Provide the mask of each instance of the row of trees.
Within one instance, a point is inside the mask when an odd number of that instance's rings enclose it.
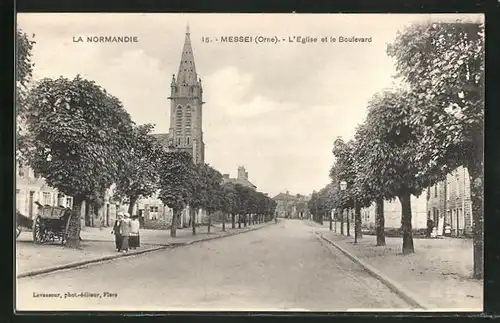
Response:
[[[470,177],[471,189],[474,250],[474,277],[483,278],[483,156],[484,90],[484,24],[470,22],[417,24],[413,25],[398,34],[394,42],[387,47],[387,54],[395,60],[401,86],[375,94],[368,105],[368,113],[365,122],[357,127],[354,139],[345,142],[339,138],[334,142],[333,154],[335,162],[330,172],[332,183],[312,197],[310,212],[323,212],[334,208],[338,210],[354,209],[356,235],[361,236],[361,208],[376,203],[377,245],[385,245],[383,201],[398,199],[402,208],[401,224],[403,240],[402,252],[406,254],[414,252],[412,232],[411,195],[418,196],[428,187],[445,179],[447,174],[461,166],[467,168]],[[340,182],[347,184],[345,190],[340,189]]]
[[[28,89],[33,69],[31,50],[34,43],[25,33],[17,31],[18,58],[17,62],[18,74],[18,120],[17,155],[20,162],[29,165],[37,173],[45,179],[48,185],[73,198],[73,211],[69,221],[67,245],[76,248],[79,244],[81,204],[85,201],[87,205],[102,204],[106,190],[116,183],[116,198],[129,203],[131,212],[138,199],[147,197],[158,191],[161,201],[173,210],[171,235],[175,237],[177,225],[181,212],[187,205],[191,206],[193,221],[193,233],[196,233],[194,215],[196,209],[204,208],[209,216],[209,231],[211,215],[217,211],[232,215],[233,228],[235,215],[252,223],[271,220],[275,207],[274,201],[264,194],[239,185],[224,184],[222,175],[208,164],[195,165],[190,154],[177,150],[173,147],[165,147],[151,134],[153,124],[136,125],[118,98],[114,97],[96,83],[77,76],[73,80],[62,77],[55,79],[45,78]]]

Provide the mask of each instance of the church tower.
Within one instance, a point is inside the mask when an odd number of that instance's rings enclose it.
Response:
[[[184,44],[177,76],[173,75],[171,83],[171,93],[169,98],[171,102],[169,138],[171,143],[179,150],[189,152],[193,157],[193,161],[197,164],[204,163],[204,148],[202,125],[202,106],[204,103],[202,100],[203,91],[201,81],[197,76],[193,52],[192,50],[189,26],[187,27]]]

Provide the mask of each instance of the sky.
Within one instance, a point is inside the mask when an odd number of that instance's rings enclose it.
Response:
[[[169,132],[170,108],[169,95],[172,76],[178,71],[187,24],[189,24],[197,73],[202,80],[204,93],[203,126],[205,146],[205,161],[221,172],[236,177],[238,165],[244,165],[249,174],[249,179],[261,191],[273,196],[281,192],[308,194],[325,186],[330,181],[328,174],[333,162],[332,148],[335,138],[352,139],[357,125],[364,121],[368,102],[375,93],[396,85],[394,63],[386,54],[386,48],[405,27],[413,23],[462,19],[469,20],[482,19],[480,15],[380,14],[169,14],[50,13],[22,13],[17,16],[18,27],[30,35],[34,34],[34,81],[47,77],[54,78],[61,76],[72,78],[78,74],[97,83],[120,99],[136,124],[153,123],[155,133]],[[237,43],[203,42],[202,37],[219,38],[223,36],[259,36],[282,39],[297,36],[318,38],[318,43]],[[137,43],[101,43],[75,42],[80,36],[84,39],[89,36],[124,36],[137,37]],[[335,42],[321,43],[320,38],[371,37],[371,42],[357,43]]]

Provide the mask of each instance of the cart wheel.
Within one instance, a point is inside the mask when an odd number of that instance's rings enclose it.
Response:
[[[44,234],[42,231],[41,222],[41,220],[39,216],[37,216],[33,222],[33,241],[35,244],[39,244],[43,243],[45,239]]]

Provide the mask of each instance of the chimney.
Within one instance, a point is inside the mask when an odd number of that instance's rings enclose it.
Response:
[[[237,178],[240,180],[245,179],[246,175],[245,168],[243,166],[239,166],[238,169],[238,173]]]

